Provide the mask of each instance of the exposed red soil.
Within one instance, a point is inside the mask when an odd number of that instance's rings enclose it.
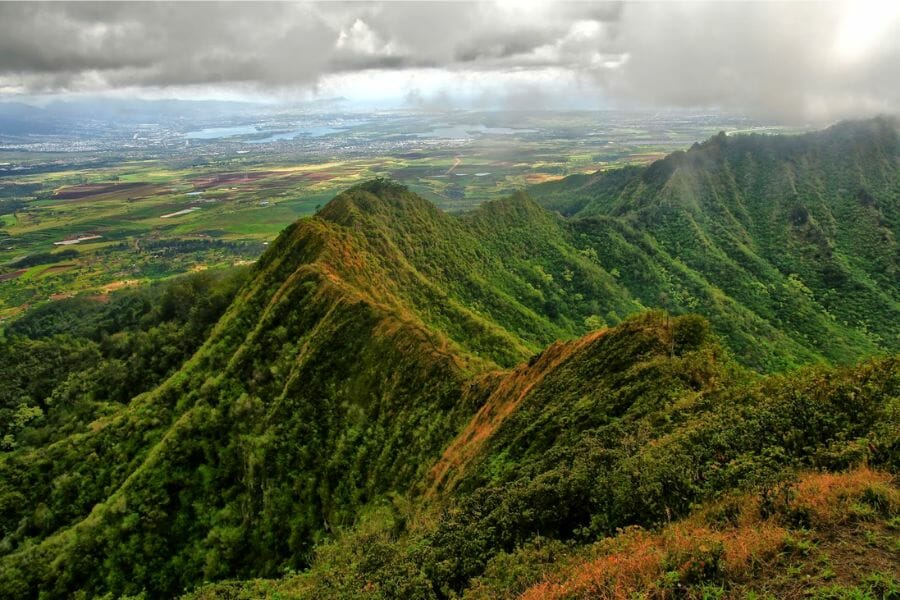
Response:
[[[251,183],[260,179],[274,175],[277,172],[267,171],[253,171],[255,172],[241,173],[215,174],[198,177],[191,181],[195,188],[204,189],[225,185],[242,184]]]
[[[52,274],[66,271],[76,266],[76,263],[63,263],[65,264],[54,265],[49,267],[41,272],[41,276],[48,275]]]
[[[57,190],[53,193],[53,197],[57,199],[70,200],[129,190],[134,190],[143,187],[147,187],[147,184],[139,182],[121,183],[114,183],[88,184],[82,184],[63,187]]]
[[[25,273],[28,269],[21,269],[19,270],[4,274],[0,274],[0,281],[4,281],[14,279],[19,277]]]
[[[304,175],[307,180],[319,182],[320,181],[327,181],[332,179],[336,176],[330,173],[324,172],[314,172]]]

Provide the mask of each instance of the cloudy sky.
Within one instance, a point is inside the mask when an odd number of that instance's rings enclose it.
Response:
[[[209,3],[0,3],[0,99],[94,95],[295,101],[340,96],[361,104],[390,106],[514,108],[717,108],[792,120],[822,120],[881,112],[896,113],[900,103],[900,1],[661,3],[540,2],[512,0],[495,2]]]

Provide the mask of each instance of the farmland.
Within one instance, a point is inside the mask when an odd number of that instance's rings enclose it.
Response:
[[[145,125],[137,134],[126,124],[98,129],[88,151],[80,135],[38,142],[0,135],[0,300],[0,319],[9,318],[34,303],[81,293],[103,297],[108,290],[183,273],[253,261],[280,230],[299,217],[310,215],[339,191],[359,181],[378,176],[394,177],[447,211],[458,212],[532,184],[632,163],[647,163],[721,129],[734,130],[751,126],[746,120],[707,115],[649,120],[594,113],[457,113],[434,116],[399,113],[361,120],[339,115],[278,116],[261,125],[211,127],[206,123],[175,126],[162,124],[148,133]],[[314,125],[297,130],[298,120]]]

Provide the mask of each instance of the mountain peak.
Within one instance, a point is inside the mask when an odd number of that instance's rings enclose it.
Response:
[[[415,214],[440,212],[432,203],[411,191],[406,186],[387,178],[378,177],[349,188],[335,197],[318,212],[317,216],[325,220],[346,226],[363,221],[388,217],[401,218]]]

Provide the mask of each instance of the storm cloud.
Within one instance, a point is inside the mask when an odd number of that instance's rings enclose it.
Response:
[[[320,3],[0,3],[0,97],[127,91],[177,95],[192,90],[211,94],[236,89],[259,95],[350,93],[393,95],[418,105],[510,102],[527,105],[530,98],[541,107],[572,104],[591,107],[704,107],[740,110],[789,119],[827,119],[850,115],[897,111],[900,90],[900,13],[892,2],[852,3],[538,3],[534,2]]]

